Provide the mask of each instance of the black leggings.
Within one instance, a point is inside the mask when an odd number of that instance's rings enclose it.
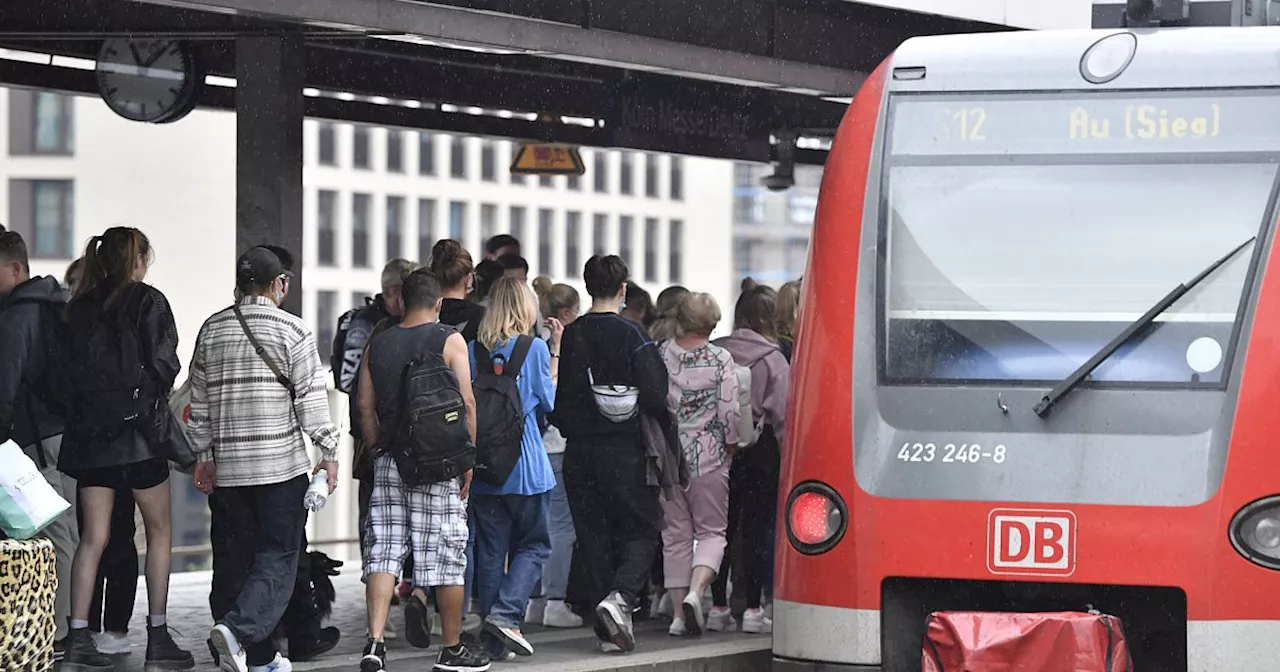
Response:
[[[139,575],[139,558],[134,539],[136,531],[135,518],[136,503],[131,489],[125,488],[115,489],[115,499],[110,520],[110,536],[100,561],[89,618],[89,627],[93,631],[127,632],[134,607]],[[79,525],[83,529],[83,503],[77,509]]]
[[[726,552],[717,576],[712,585],[713,605],[719,607],[728,607],[727,582],[731,564],[730,552],[736,535],[741,535],[741,577],[734,575],[735,583],[740,584],[749,609],[760,609],[762,593],[767,584],[772,581],[772,569],[780,467],[780,450],[771,428],[767,428],[760,441],[735,458],[731,470]]]

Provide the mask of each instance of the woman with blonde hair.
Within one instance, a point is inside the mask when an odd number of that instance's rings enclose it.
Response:
[[[471,488],[470,505],[476,531],[474,579],[487,652],[498,660],[508,658],[508,651],[527,657],[534,650],[520,630],[520,624],[551,548],[548,526],[549,494],[557,484],[539,432],[538,413],[553,411],[562,327],[557,320],[551,323],[552,333],[548,343],[529,335],[538,315],[534,296],[519,278],[507,277],[498,280],[491,289],[489,306],[470,347],[473,379],[487,373],[505,375],[503,369],[509,366],[514,370],[524,418],[519,460],[502,485],[475,480]]]
[[[682,286],[674,285],[663,290],[658,296],[655,307],[656,318],[649,328],[649,334],[654,342],[659,343],[675,337],[677,328],[676,317],[679,306],[684,297],[690,293],[688,289]]]
[[[556,481],[555,488],[551,492],[549,506],[549,527],[551,554],[543,566],[540,596],[530,601],[526,614],[526,622],[558,628],[574,628],[583,626],[583,620],[569,608],[565,602],[576,534],[564,484],[563,467],[566,442],[559,429],[548,423],[539,423],[544,426],[543,441]],[[550,325],[553,318],[563,325],[571,324],[578,317],[581,306],[579,292],[570,285],[553,283],[549,277],[541,276],[534,279],[532,285],[539,298],[541,313],[549,318],[546,322]]]
[[[675,409],[680,441],[689,476],[688,489],[677,489],[661,502],[665,526],[662,533],[664,586],[671,594],[672,603],[681,605],[669,629],[670,635],[700,635],[706,626],[701,604],[702,595],[715,578],[725,554],[731,458],[739,435],[739,387],[733,357],[728,351],[709,342],[710,335],[721,319],[721,312],[713,297],[704,293],[690,293],[680,302],[676,317],[677,335],[659,346],[670,376],[668,404]]]

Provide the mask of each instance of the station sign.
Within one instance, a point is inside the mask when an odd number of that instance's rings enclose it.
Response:
[[[585,167],[578,148],[570,145],[537,143],[525,143],[520,146],[510,166],[510,174],[517,175],[552,176],[556,175],[579,176],[584,175]]]

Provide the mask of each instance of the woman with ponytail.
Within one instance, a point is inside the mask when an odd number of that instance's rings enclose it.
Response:
[[[185,441],[162,443],[155,420],[168,417],[168,397],[180,370],[177,328],[168,301],[160,291],[143,282],[153,254],[148,238],[136,228],[114,227],[91,239],[84,254],[80,277],[67,308],[67,349],[69,412],[58,469],[78,479],[84,525],[72,568],[72,612],[64,666],[77,670],[113,669],[112,661],[98,651],[87,627],[101,558],[109,539],[117,489],[130,489],[142,513],[147,541],[145,569],[148,603],[146,665],[148,669],[192,669],[193,655],[177,646],[168,632],[166,620],[171,551],[169,459],[195,462]],[[187,450],[180,456],[178,443]]]

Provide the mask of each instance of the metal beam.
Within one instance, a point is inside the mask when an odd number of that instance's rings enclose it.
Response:
[[[644,71],[656,71],[770,88],[794,88],[831,96],[852,96],[866,75],[862,73],[761,56],[738,53],[662,39],[450,7],[397,0],[350,0],[283,3],[278,0],[131,0],[140,3],[235,14],[301,23],[317,27],[398,32],[447,44],[468,45]]]

